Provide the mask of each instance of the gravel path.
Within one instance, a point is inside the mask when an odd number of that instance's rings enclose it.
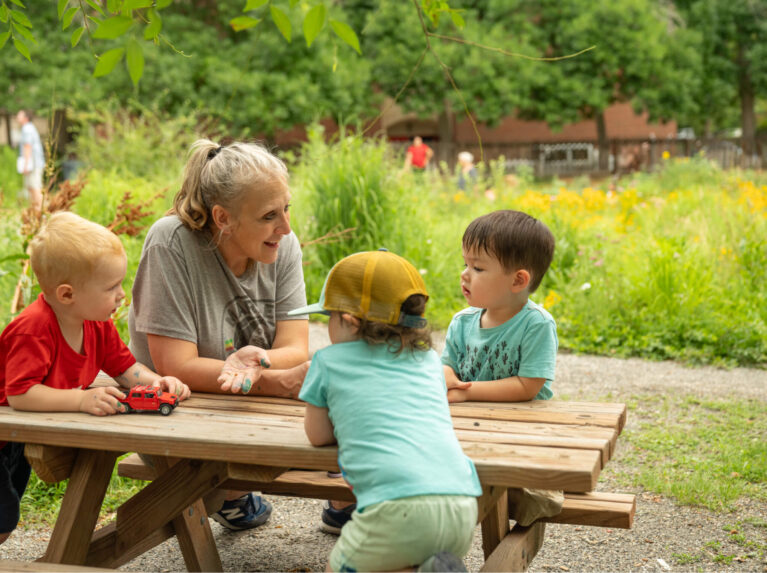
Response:
[[[764,550],[767,539],[767,504],[745,501],[733,514],[717,514],[707,510],[676,505],[669,498],[637,490],[637,510],[633,529],[627,531],[590,527],[547,525],[545,543],[530,567],[531,572],[592,571],[702,571],[767,572]],[[624,401],[632,397],[661,392],[720,399],[730,398],[767,400],[767,371],[741,368],[727,371],[711,368],[686,368],[674,363],[559,354],[555,390],[557,397],[578,400]],[[225,571],[322,571],[335,538],[319,531],[317,525],[321,508],[321,501],[282,497],[270,498],[275,508],[271,521],[255,531],[233,533],[210,521]],[[31,528],[15,532],[0,549],[0,559],[32,560],[43,554],[51,531]],[[122,567],[126,571],[186,571],[176,540],[170,540]],[[629,492],[625,486],[615,485],[613,476],[621,467],[621,448],[600,479],[598,490]],[[478,571],[482,564],[481,536],[478,528],[473,548],[465,561],[470,571]],[[312,324],[311,345],[313,350],[328,343],[323,325]],[[737,543],[739,534],[761,543],[761,550]],[[639,412],[629,411],[627,427],[631,428]],[[442,341],[436,336],[437,347],[441,349]]]

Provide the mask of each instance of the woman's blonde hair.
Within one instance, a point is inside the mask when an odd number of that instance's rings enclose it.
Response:
[[[288,174],[285,164],[260,144],[236,142],[226,146],[221,146],[207,139],[200,139],[192,145],[185,169],[182,187],[176,195],[171,213],[175,213],[189,229],[198,231],[207,227],[210,221],[212,206],[219,205],[229,210],[235,209],[250,190],[280,182],[287,184]]]
[[[95,268],[105,255],[125,255],[123,245],[116,235],[101,225],[87,220],[71,212],[55,212],[30,243],[29,249],[31,266],[43,291],[48,294],[62,284],[82,285],[91,278]]]

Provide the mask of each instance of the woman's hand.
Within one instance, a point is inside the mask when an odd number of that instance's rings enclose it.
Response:
[[[255,383],[260,377],[263,368],[267,368],[271,365],[267,354],[264,349],[254,346],[246,346],[227,357],[217,380],[223,391],[240,392],[247,394]]]
[[[89,389],[83,391],[79,406],[79,410],[93,415],[102,416],[114,414],[124,411],[124,407],[116,398],[124,398],[124,393],[116,387],[98,387]]]

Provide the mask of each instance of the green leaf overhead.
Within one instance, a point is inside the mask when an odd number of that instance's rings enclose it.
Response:
[[[238,32],[243,30],[257,26],[262,20],[254,18],[247,16],[240,16],[230,20],[230,25],[234,31]]]
[[[110,50],[101,55],[95,67],[93,74],[94,77],[100,77],[111,73],[117,64],[122,58],[125,52],[125,48],[117,48]]]
[[[267,4],[270,0],[248,0],[245,7],[242,12],[245,12],[255,10],[262,7]]]
[[[362,54],[358,37],[352,28],[348,25],[342,22],[330,19],[330,24],[333,30],[338,37],[355,50],[358,54]]]
[[[282,35],[289,42],[291,42],[292,28],[290,20],[283,10],[272,4],[270,8],[272,19]]]
[[[123,35],[131,28],[134,22],[132,18],[120,16],[116,16],[103,20],[93,34],[93,38],[104,39],[113,39]]]
[[[144,66],[144,57],[141,45],[135,39],[131,38],[128,42],[126,48],[126,64],[132,81],[135,87],[138,84],[143,74]]]
[[[308,47],[310,47],[317,37],[324,26],[326,17],[326,9],[324,4],[318,4],[311,9],[304,18],[303,27],[304,36]]]

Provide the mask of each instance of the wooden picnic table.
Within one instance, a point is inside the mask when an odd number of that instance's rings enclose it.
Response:
[[[244,489],[273,482],[290,469],[337,471],[337,447],[311,447],[303,432],[303,403],[293,400],[267,397],[195,394],[170,415],[136,414],[96,417],[81,413],[20,412],[0,406],[0,441],[26,442],[26,453],[36,472],[46,481],[70,479],[43,562],[114,568],[135,558],[172,535],[176,535],[189,570],[214,571],[222,568],[207,517],[211,502],[219,488]],[[524,570],[543,541],[543,522],[510,531],[507,488],[529,487],[587,493],[595,488],[600,472],[612,456],[627,414],[624,404],[572,402],[551,400],[509,404],[467,403],[451,405],[455,429],[464,450],[475,464],[485,494],[478,500],[487,570]],[[118,456],[130,451],[154,456],[156,478],[118,508],[115,521],[96,530],[99,513]]]

